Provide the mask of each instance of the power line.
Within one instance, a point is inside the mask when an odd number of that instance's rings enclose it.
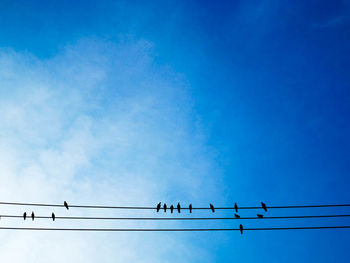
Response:
[[[152,207],[146,206],[118,206],[96,205],[71,205],[70,203],[69,207],[76,208],[99,209],[127,209],[132,210],[130,209],[141,210],[156,210],[156,206]],[[350,207],[350,204],[322,204],[320,205],[297,205],[275,206],[267,206],[268,209],[279,209],[300,208],[311,208],[334,207]],[[26,206],[30,206],[53,207],[64,207],[64,204],[57,204],[37,203],[33,203],[11,202],[0,202],[0,205],[5,205]],[[262,206],[239,206],[238,208],[239,210],[244,209],[262,209]],[[215,209],[220,210],[234,210],[236,207],[215,207]],[[208,207],[193,207],[192,210],[209,210],[212,208]],[[189,210],[189,207],[181,207],[181,210]]]
[[[240,231],[239,227],[236,229],[224,228],[175,228],[177,229],[169,228],[160,229],[156,228],[39,228],[17,227],[0,227],[0,230],[12,230],[35,231],[75,231],[98,232],[197,232],[220,231]],[[285,230],[310,230],[333,229],[350,229],[350,226],[321,226],[319,227],[286,227],[264,228],[245,228],[244,231],[264,231]]]
[[[350,214],[344,214],[342,215],[313,215],[291,216],[264,216],[263,218],[253,217],[242,217],[238,218],[234,217],[180,217],[94,217],[72,216],[55,216],[55,219],[72,220],[146,220],[167,220],[171,221],[184,220],[247,220],[251,219],[252,220],[256,219],[260,220],[265,219],[296,219],[319,218],[333,218],[346,217],[350,217]],[[23,218],[23,216],[19,215],[0,215],[0,218]],[[35,216],[36,219],[52,219],[52,216]]]

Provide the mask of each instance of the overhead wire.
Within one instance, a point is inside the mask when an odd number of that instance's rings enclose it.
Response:
[[[242,231],[238,228],[46,228],[38,227],[34,228],[26,227],[0,227],[0,230],[11,230],[34,231],[75,231],[98,232],[196,232],[219,231]],[[340,226],[317,226],[295,227],[279,227],[257,228],[244,228],[244,231],[264,231],[287,230],[308,230],[341,229],[350,229],[350,226],[346,225]]]
[[[264,216],[263,218],[259,218],[255,216],[253,217],[239,217],[241,218],[233,217],[99,217],[77,216],[55,216],[55,219],[70,220],[146,220],[144,221],[151,220],[179,221],[186,220],[252,220],[257,219],[255,220],[272,219],[297,219],[320,218],[331,218],[350,217],[350,214],[343,214],[339,215],[309,215],[287,216]],[[23,218],[23,215],[1,215],[0,213],[0,218]],[[52,219],[52,216],[35,216],[36,219]]]
[[[69,204],[69,207],[74,208],[98,209],[130,209],[130,210],[134,209],[139,210],[156,210],[156,206],[153,207],[149,206],[119,206],[97,205],[79,205]],[[350,207],[350,204],[321,204],[319,205],[296,205],[274,206],[267,206],[268,209],[284,209],[305,208],[311,208],[334,207]],[[60,207],[64,208],[65,206],[62,204],[35,203],[14,202],[0,202],[0,205],[26,206],[30,206],[53,207]],[[238,208],[239,210],[244,209],[262,209],[262,206],[239,206]],[[235,210],[235,207],[215,207],[216,210]],[[209,206],[207,207],[193,207],[190,209],[197,210],[212,210]],[[189,207],[181,207],[181,210],[189,210]]]

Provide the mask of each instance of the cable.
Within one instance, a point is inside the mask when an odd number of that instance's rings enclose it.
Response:
[[[122,209],[151,210],[156,210],[156,207],[132,206],[113,206],[91,205],[69,205],[69,207],[76,208],[100,209]],[[333,207],[350,207],[350,204],[325,204],[323,205],[298,205],[276,206],[267,206],[268,209],[278,209],[299,208],[310,208]],[[36,203],[31,203],[9,202],[0,202],[0,205],[6,205],[27,206],[31,206],[54,207],[64,207],[64,204],[58,204]],[[248,206],[244,207],[238,207],[239,210],[244,209],[262,209],[262,206]],[[234,207],[215,207],[215,209],[220,210],[234,210]],[[192,210],[210,210],[210,207],[193,207]],[[181,210],[189,210],[189,207],[181,207]]]
[[[98,232],[184,232],[219,231],[240,231],[240,229],[215,228],[200,228],[198,229],[194,228],[182,229],[184,228],[172,229],[162,229],[132,228],[128,229],[118,228],[30,228],[24,227],[26,228],[16,227],[0,227],[0,230],[15,230],[38,231],[75,231]],[[281,230],[305,230],[328,229],[349,229],[350,226],[322,226],[320,227],[287,227],[265,228],[245,228],[244,231],[260,231]]]
[[[316,215],[294,216],[264,216],[263,218],[253,217],[243,217],[239,218],[233,217],[190,217],[185,218],[175,217],[158,217],[160,218],[154,217],[90,217],[68,216],[55,216],[55,219],[72,220],[170,220],[176,221],[179,220],[237,220],[256,219],[260,220],[265,219],[291,219],[314,218],[331,218],[346,217],[350,217],[350,214],[345,214],[343,215]],[[23,218],[23,216],[17,215],[0,215],[0,218]],[[35,219],[52,219],[52,216],[35,216]]]

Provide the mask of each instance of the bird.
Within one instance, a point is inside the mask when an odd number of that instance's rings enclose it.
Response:
[[[237,203],[235,203],[234,208],[237,214],[238,210],[238,206]]]
[[[240,218],[240,216],[239,215],[235,213],[235,215],[234,213],[235,218]]]
[[[67,210],[69,209],[68,203],[65,201],[64,200],[64,205]]]
[[[52,213],[52,220],[55,221],[55,215],[56,214]]]
[[[167,205],[164,203],[163,209],[164,207],[164,211],[165,213],[167,209]]]
[[[262,208],[263,208],[265,212],[267,212],[267,208],[265,203],[263,202],[261,202]]]
[[[189,208],[190,213],[192,213],[192,203],[191,205],[190,203]]]
[[[171,213],[173,213],[174,207],[172,204],[170,207]]]
[[[243,234],[243,226],[244,225],[240,224],[240,233]]]
[[[214,214],[215,210],[215,209],[213,205],[211,204],[210,203],[210,208]]]
[[[179,202],[177,205],[178,214],[179,213],[181,213],[181,207]]]
[[[23,219],[26,220],[27,214],[25,211],[23,214]]]
[[[34,220],[35,215],[33,211],[31,215],[32,221],[34,221]]]
[[[156,208],[157,212],[159,212],[161,207],[161,202],[159,202]]]
[[[257,214],[258,219],[259,218],[263,218],[263,215],[261,214]]]

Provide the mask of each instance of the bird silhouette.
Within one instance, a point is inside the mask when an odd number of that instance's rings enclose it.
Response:
[[[64,205],[67,210],[69,209],[68,203],[65,201],[64,200]]]
[[[35,215],[33,211],[31,215],[32,221],[34,221]]]
[[[263,218],[263,215],[261,214],[257,214],[258,219],[259,218]]]
[[[214,214],[215,210],[215,209],[213,205],[211,204],[210,203],[210,208]]]
[[[163,207],[164,211],[165,213],[167,209],[167,205],[165,203]]]
[[[159,202],[156,208],[156,211],[159,212],[161,207],[161,202]]]
[[[178,214],[179,213],[181,213],[181,207],[179,202],[177,205]]]
[[[190,203],[189,208],[190,213],[192,213],[192,203],[191,205]]]
[[[237,214],[238,210],[238,206],[237,203],[235,203],[234,208]]]
[[[26,220],[27,214],[25,211],[23,214],[23,219]]]
[[[235,213],[235,215],[234,213],[235,218],[240,218],[240,216],[239,215]]]
[[[265,212],[267,212],[267,208],[265,203],[263,202],[261,202],[262,208],[263,208]]]
[[[52,213],[52,220],[55,221],[55,217],[56,218],[54,213]]]
[[[243,226],[244,225],[240,224],[240,233],[243,234]]]
[[[172,204],[170,207],[171,213],[173,213],[174,207]]]

